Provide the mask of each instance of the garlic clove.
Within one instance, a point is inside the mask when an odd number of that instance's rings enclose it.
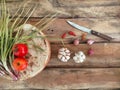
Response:
[[[82,55],[83,54],[79,55],[80,58],[85,59],[86,57],[84,54]]]
[[[75,56],[74,55],[73,60],[78,60],[77,56]]]
[[[79,60],[75,60],[75,63],[81,63],[81,61]]]
[[[84,55],[83,54],[82,59],[86,59],[86,56]]]
[[[58,59],[60,59],[64,56],[60,54],[59,54],[58,57]]]
[[[63,62],[65,59],[65,57],[63,55],[61,59]]]
[[[84,59],[78,59],[73,61],[75,61],[75,63],[80,63],[84,62]]]
[[[84,63],[84,59],[80,59],[81,64],[83,61]]]
[[[59,52],[59,54],[61,54],[65,56],[66,56],[66,53],[64,52]]]
[[[71,52],[69,50],[65,50],[66,54],[67,53]]]
[[[59,48],[59,52],[64,52],[65,50],[65,48],[61,48],[60,50]]]
[[[81,51],[79,51],[78,53],[79,55],[83,55],[85,54]]]
[[[61,60],[63,62],[67,62],[69,60],[65,59],[65,57],[62,57]]]
[[[63,49],[67,50],[69,49],[65,48]]]
[[[69,60],[71,58],[68,56],[66,56],[66,59]]]
[[[87,42],[88,45],[92,45],[95,41],[91,39],[88,39]]]
[[[66,60],[65,58],[64,62],[68,62],[67,58]]]
[[[65,54],[68,56],[70,56],[70,53]]]
[[[80,61],[79,60],[75,60],[74,59],[75,63],[80,63]]]

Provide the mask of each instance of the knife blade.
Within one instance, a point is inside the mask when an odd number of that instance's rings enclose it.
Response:
[[[88,28],[83,26],[81,26],[73,22],[69,21],[67,21],[68,24],[75,28],[84,32],[86,32],[90,34],[92,34],[101,38],[105,39],[109,41],[111,41],[113,38],[104,34],[101,33]]]

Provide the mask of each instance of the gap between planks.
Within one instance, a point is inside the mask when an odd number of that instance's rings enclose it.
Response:
[[[112,37],[113,38],[114,38],[110,43],[116,43],[120,43],[120,30],[119,32],[120,26],[119,27],[120,20],[117,18],[110,18],[112,19],[106,18],[107,19],[99,18],[82,18],[74,19],[70,18],[72,19],[57,19],[54,21],[53,22],[48,28],[43,31],[48,37],[49,41],[52,43],[61,43],[61,40],[59,40],[62,34],[65,32],[69,32],[67,31],[71,30],[77,34],[77,35],[78,36],[74,37],[68,35],[64,40],[63,38],[64,43],[72,43],[74,39],[79,38],[79,40],[83,32],[74,28],[67,23],[66,24],[66,20],[69,20],[74,22],[78,24],[89,28],[99,32],[103,33]],[[109,43],[108,41],[105,40],[101,38],[97,37],[93,35],[88,34],[87,37],[87,39],[92,39],[96,41],[96,43]],[[37,18],[33,19],[35,18],[30,18],[28,22],[26,23],[29,23],[33,25],[39,21],[40,20],[42,19]],[[55,39],[58,38],[59,38],[59,39]],[[83,43],[85,42],[80,42]]]
[[[44,89],[78,89],[97,88],[120,88],[120,68],[99,68],[101,69],[96,68],[84,69],[79,68],[77,69],[75,68],[71,69],[67,68],[69,69],[63,68],[49,68],[44,70],[40,73],[34,77],[24,81],[18,81],[16,82],[4,79],[1,76],[0,81],[0,87],[4,89],[19,89],[23,88],[27,89],[27,88]]]
[[[102,17],[100,18],[107,17],[120,17],[119,13],[120,5],[119,7],[120,3],[120,0],[96,0],[98,1],[94,0],[91,1],[87,0],[88,1],[78,0],[74,1],[72,0],[68,1],[64,0],[44,0],[44,1],[39,0],[35,0],[33,1],[27,5],[26,10],[35,4],[37,4],[38,5],[33,15],[31,16],[34,17],[42,17],[49,13],[49,12],[53,13],[54,12],[61,12],[62,14],[57,17],[70,17],[68,16],[73,17]],[[17,0],[11,1],[13,0],[6,0],[8,1],[7,5],[8,3],[8,8],[10,8],[11,15],[15,15],[14,14],[19,7],[25,0]]]
[[[97,69],[99,68],[95,69],[96,68],[90,69],[92,68],[88,69],[71,69],[67,68],[69,69],[59,68],[57,69],[53,68],[49,68],[51,69],[46,69],[35,77],[28,80],[27,83],[32,89],[32,87],[41,88],[53,88],[57,89],[59,88],[68,89],[72,88],[76,89],[81,88],[83,89],[88,88],[99,88],[97,87],[106,88],[104,87],[111,88],[120,88],[120,68],[105,68]]]
[[[77,35],[78,36],[74,37],[67,35],[67,36],[64,40],[63,38],[64,43],[71,43],[74,39],[79,38],[80,38],[80,37],[84,32],[81,31],[74,28],[67,23],[66,24],[66,20],[69,20],[74,22],[82,26],[84,26],[96,31],[103,33],[112,37],[113,38],[115,38],[110,42],[113,43],[119,43],[120,41],[120,29],[119,31],[120,27],[119,25],[120,21],[120,18],[105,18],[107,19],[103,18],[82,18],[72,19],[74,18],[68,19],[59,19],[57,18],[48,28],[44,30],[44,32],[48,37],[49,41],[52,43],[58,43],[60,42],[59,38],[60,38],[62,34],[71,30],[77,34]],[[99,43],[109,43],[109,42],[101,38],[97,37],[93,35],[88,34],[87,37],[88,39],[92,39]],[[41,19],[33,19],[31,18],[28,23],[31,23],[33,25]],[[56,39],[57,37],[58,39]]]

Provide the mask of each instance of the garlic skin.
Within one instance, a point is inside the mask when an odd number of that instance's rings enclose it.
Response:
[[[85,54],[81,51],[77,52],[79,53],[75,53],[75,57],[74,55],[73,59],[75,62],[76,63],[80,63],[84,62],[84,61],[86,58]]]
[[[71,51],[66,48],[60,48],[58,52],[58,59],[63,62],[67,62],[70,58],[71,53],[69,52]]]

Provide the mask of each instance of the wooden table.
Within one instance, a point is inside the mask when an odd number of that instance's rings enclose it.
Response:
[[[15,82],[13,81],[9,81],[1,77],[0,80],[0,88],[5,89],[5,88],[10,89],[16,89],[20,88],[29,89],[90,89],[88,88],[97,90],[101,88],[107,89],[114,88],[120,88],[120,0],[48,0],[50,1],[44,0],[43,1],[37,0],[33,1],[27,6],[29,7],[35,3],[42,3],[45,7],[40,9],[39,5],[29,21],[32,23],[37,22],[44,14],[45,13],[44,8],[45,8],[52,11],[61,11],[65,13],[63,14],[58,16],[58,18],[49,26],[47,30],[44,31],[45,34],[49,35],[51,44],[51,48],[52,52],[51,59],[49,63],[45,69],[40,73],[36,76],[28,80]],[[92,56],[88,56],[87,54],[87,58],[85,62],[77,64],[74,62],[72,58],[71,58],[69,62],[65,63],[64,63],[57,59],[57,52],[59,48],[63,47],[60,40],[55,39],[56,37],[60,37],[63,33],[68,31],[70,30],[74,31],[77,35],[76,37],[69,36],[64,39],[65,47],[69,48],[72,52],[72,57],[76,51],[77,53],[80,49],[81,50],[86,54],[88,49],[92,47],[95,51],[95,54]],[[111,42],[107,42],[107,41],[95,36],[91,35],[87,35],[87,39],[92,39],[96,41],[93,45],[90,46],[85,43],[81,43],[77,46],[74,46],[72,43],[74,39],[79,37],[81,36],[83,32],[77,30],[66,23],[66,20],[69,20],[79,24],[108,35],[114,38],[116,38]],[[17,9],[19,4],[23,1],[26,1],[24,0],[6,0],[8,1],[8,5],[11,9],[11,13],[13,14],[16,10]]]

